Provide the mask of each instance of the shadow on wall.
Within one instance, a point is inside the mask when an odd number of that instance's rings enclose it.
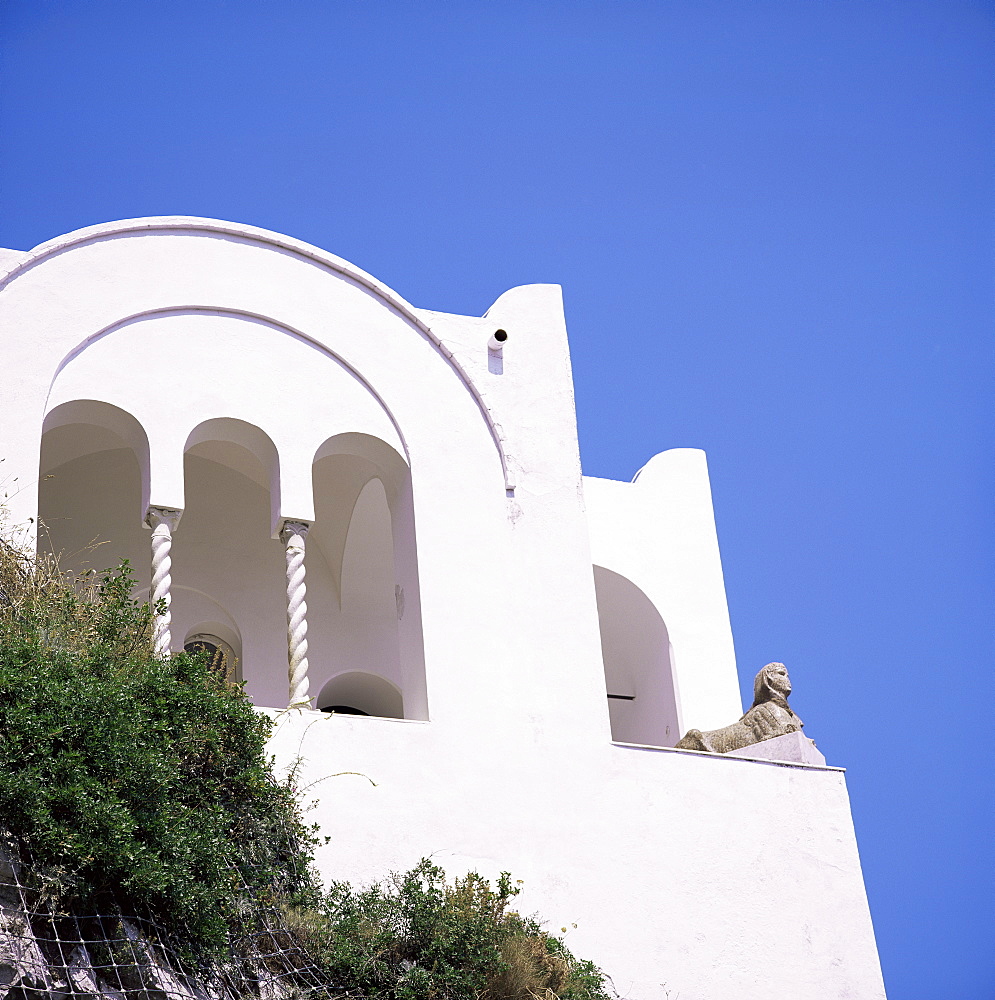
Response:
[[[646,594],[625,577],[595,565],[594,574],[612,737],[613,741],[658,746],[673,746],[680,737],[671,645],[666,624]]]

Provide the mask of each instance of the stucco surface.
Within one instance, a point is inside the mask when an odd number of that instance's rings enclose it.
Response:
[[[369,882],[431,854],[450,871],[512,872],[527,885],[523,902],[569,930],[569,945],[606,965],[623,997],[695,1000],[875,998],[883,994],[843,776],[838,771],[668,750],[683,730],[724,726],[742,711],[704,454],[681,448],[653,456],[632,484],[582,478],[563,302],[557,286],[531,285],[506,291],[482,318],[418,309],[348,262],[279,234],[209,219],[148,219],[93,227],[24,253],[0,254],[0,327],[4,416],[0,436],[11,519],[33,531],[40,513],[48,525],[40,542],[65,553],[66,563],[133,561],[141,595],[149,586],[149,533],[142,523],[148,504],[183,511],[173,538],[173,649],[190,633],[214,633],[237,649],[247,689],[257,705],[277,710],[287,704],[286,596],[280,526],[285,519],[309,522],[306,559],[312,692],[350,699],[404,719],[282,714],[272,747],[282,768],[302,757],[300,782],[331,845],[319,857],[325,877]],[[497,328],[508,334],[499,351],[491,340]]]
[[[817,1000],[884,997],[843,775],[839,770],[782,765],[689,752],[617,746],[594,739],[566,746],[538,722],[522,728],[484,709],[473,719],[473,745],[444,725],[294,714],[282,718],[272,745],[283,765],[302,755],[301,785],[316,781],[314,817],[333,841],[318,856],[325,877],[373,881],[429,855],[454,874],[474,869],[493,877],[505,869],[524,881],[521,909],[541,912],[555,931],[566,926],[571,948],[604,964],[621,996],[649,1000]],[[340,771],[366,774],[326,777]],[[461,753],[447,752],[458,741]]]

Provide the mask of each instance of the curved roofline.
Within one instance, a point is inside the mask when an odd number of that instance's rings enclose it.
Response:
[[[163,216],[123,220],[86,227],[52,239],[36,246],[0,280],[0,289],[22,272],[49,257],[77,246],[112,236],[160,231],[200,232],[234,236],[288,251],[352,280],[373,293],[426,336],[452,367],[470,392],[481,411],[498,451],[504,474],[506,489],[514,489],[515,484],[508,459],[504,436],[477,388],[461,364],[409,302],[376,278],[344,259],[304,241],[258,227],[208,218],[181,216]]]
[[[431,332],[412,305],[392,289],[350,262],[318,247],[295,238],[250,225],[207,218],[182,216],[163,216],[123,220],[86,227],[51,239],[31,249],[26,257],[15,265],[3,280],[8,281],[19,272],[39,262],[46,257],[103,237],[160,230],[198,231],[237,236],[289,250],[351,278],[386,300],[427,334]]]

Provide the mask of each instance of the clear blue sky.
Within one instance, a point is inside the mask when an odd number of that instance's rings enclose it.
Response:
[[[354,261],[419,306],[479,315],[510,285],[554,281],[565,287],[585,473],[627,480],[656,450],[683,445],[707,449],[742,681],[772,658],[787,662],[796,688],[793,704],[832,763],[846,765],[864,870],[891,1000],[990,1000],[995,997],[992,596],[993,87],[995,16],[991,2],[852,0],[612,2],[281,2],[0,0],[0,245],[23,249],[75,228],[120,218],[177,213],[237,220],[288,233]]]

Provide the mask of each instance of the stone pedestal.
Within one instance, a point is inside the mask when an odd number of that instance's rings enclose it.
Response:
[[[813,742],[801,732],[793,732],[779,736],[736,750],[728,752],[725,756],[735,756],[747,758],[826,766],[826,759]]]

